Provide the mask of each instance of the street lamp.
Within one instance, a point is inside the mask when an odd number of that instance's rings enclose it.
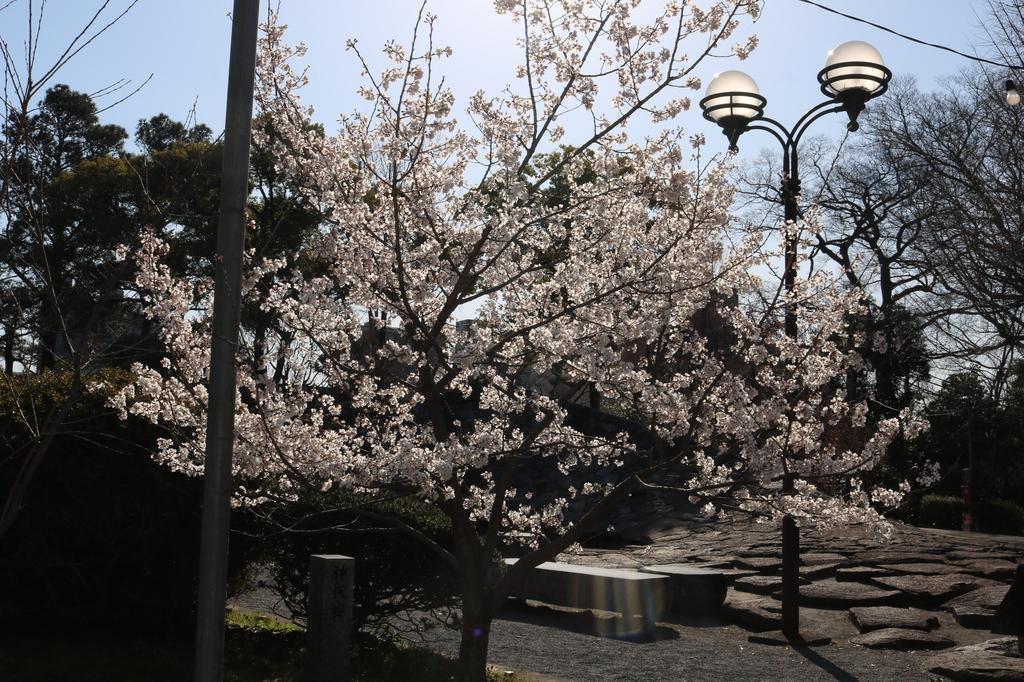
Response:
[[[807,111],[791,129],[764,115],[766,100],[751,77],[740,71],[727,71],[717,75],[709,84],[705,96],[700,102],[704,118],[719,125],[729,142],[730,151],[737,151],[739,137],[749,130],[767,131],[781,144],[783,153],[781,195],[786,223],[784,286],[788,295],[785,316],[785,333],[792,339],[797,338],[797,314],[792,297],[796,276],[798,202],[800,191],[798,146],[802,137],[811,124],[827,114],[845,112],[849,120],[846,128],[852,132],[859,128],[858,117],[868,101],[883,94],[887,90],[892,74],[875,48],[866,42],[850,40],[830,51],[825,66],[816,74],[821,92],[828,98]],[[799,638],[799,532],[794,519],[787,514],[782,521],[783,576],[782,625],[783,634],[792,639]],[[795,478],[787,471],[783,478],[783,492],[793,492]]]
[[[1021,96],[1013,80],[1007,80],[1005,86],[1006,100],[1008,105],[1013,106],[1018,106],[1021,102]]]

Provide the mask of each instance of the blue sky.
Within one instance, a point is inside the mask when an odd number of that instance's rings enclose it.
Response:
[[[228,51],[231,0],[140,0],[139,4],[109,32],[75,58],[56,80],[91,93],[123,77],[139,84],[152,73],[152,81],[138,94],[104,113],[104,120],[121,124],[133,131],[137,119],[162,112],[183,120],[195,102],[198,119],[219,132],[222,127]],[[815,77],[829,49],[849,39],[868,40],[879,49],[897,76],[914,75],[925,89],[934,86],[939,79],[969,65],[963,58],[908,42],[865,25],[858,24],[794,0],[765,0],[764,15],[749,30],[758,33],[761,45],[745,63],[733,58],[714,61],[701,73],[706,83],[715,72],[738,67],[753,76],[769,101],[767,113],[785,123],[792,123],[806,108],[820,100]],[[281,11],[292,38],[309,44],[310,101],[317,109],[319,118],[330,125],[339,113],[360,105],[353,94],[360,74],[353,55],[344,50],[345,41],[353,36],[372,59],[387,38],[408,38],[420,0],[283,0]],[[430,0],[427,9],[438,16],[436,43],[451,45],[455,52],[444,71],[462,101],[478,88],[494,91],[513,79],[512,68],[517,59],[514,23],[493,13],[490,0]],[[983,42],[984,0],[824,0],[825,4],[933,42],[938,42],[969,52]],[[39,59],[44,64],[79,29],[88,15],[100,4],[98,0],[48,0]],[[0,14],[0,29],[16,51],[22,46],[27,0],[17,0]],[[690,132],[715,132],[694,108],[678,121]],[[842,119],[819,123],[817,132],[842,131]],[[127,5],[129,0],[112,0],[108,17]]]

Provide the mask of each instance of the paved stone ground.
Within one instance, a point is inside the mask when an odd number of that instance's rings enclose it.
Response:
[[[639,521],[620,523],[615,538],[622,546],[612,549],[592,549],[559,557],[560,561],[609,567],[680,563],[720,568],[741,579],[728,593],[723,615],[708,620],[678,619],[660,623],[655,642],[632,642],[598,636],[599,632],[613,630],[612,615],[555,609],[531,603],[506,609],[495,621],[490,643],[491,662],[558,680],[887,680],[900,681],[943,679],[928,671],[938,666],[957,680],[956,663],[990,665],[982,659],[1006,648],[989,644],[992,612],[1008,588],[1015,565],[1024,558],[1024,538],[899,526],[893,543],[883,544],[860,528],[802,533],[802,629],[831,638],[830,645],[799,650],[748,642],[750,633],[778,628],[780,604],[774,579],[781,573],[780,534],[776,528],[754,524],[702,523],[657,513]],[[427,640],[430,647],[454,656],[459,645],[456,632],[437,630]],[[1024,679],[1024,659],[1015,659],[997,679]],[[249,606],[245,597],[235,605]]]
[[[894,679],[928,679],[928,669],[937,665],[934,650],[952,647],[942,654],[946,670],[964,646],[963,660],[976,654],[981,644],[997,636],[991,633],[993,612],[1010,585],[1016,564],[1024,558],[1024,538],[898,526],[893,543],[883,543],[860,528],[802,533],[801,627],[810,634],[831,637],[832,645],[812,650],[825,659],[836,656],[847,664],[824,679],[889,679],[890,669]],[[726,630],[739,626],[752,633],[780,627],[781,549],[778,529],[755,524],[680,524],[667,517],[656,521],[619,527],[621,538],[644,537],[652,543],[629,545],[616,549],[586,549],[580,554],[561,556],[562,561],[601,566],[628,567],[656,564],[679,563],[724,569],[738,577],[727,596],[724,619],[733,625],[711,625],[727,640]],[[775,655],[771,647],[746,643],[745,633],[734,629],[730,650],[742,643],[770,661]],[[1024,679],[1024,660],[1017,658],[1017,673],[1003,671],[1001,679]],[[689,639],[695,632],[684,627],[679,630],[681,639]],[[883,662],[873,674],[862,669]],[[914,651],[897,656],[895,650]],[[739,665],[741,655],[728,665]],[[817,666],[823,673],[829,666]]]
[[[983,645],[995,637],[990,630],[992,614],[1007,589],[1017,562],[1024,559],[1024,538],[899,526],[892,543],[883,543],[860,528],[802,533],[802,630],[832,639],[829,645],[798,650],[749,642],[751,633],[779,628],[778,577],[781,573],[780,533],[776,528],[757,524],[699,523],[657,514],[639,522],[624,522],[616,528],[616,539],[642,538],[651,544],[626,544],[616,549],[589,549],[559,557],[559,561],[609,567],[680,563],[721,568],[737,577],[741,589],[729,588],[724,612],[719,618],[679,619],[659,624],[657,641],[640,643],[599,637],[595,633],[615,629],[606,622],[610,615],[548,608],[534,603],[503,612],[495,622],[490,645],[491,659],[498,664],[568,680],[886,680],[899,681],[948,679],[929,670],[938,666],[956,679],[1024,679],[1024,659],[1001,659],[1010,666],[973,678],[956,667],[989,666],[978,654],[998,647]],[[458,645],[455,636],[438,632],[431,646],[454,656]]]

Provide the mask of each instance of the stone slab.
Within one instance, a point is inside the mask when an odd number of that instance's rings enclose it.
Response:
[[[835,577],[836,581],[842,581],[846,582],[855,581],[864,581],[874,577],[878,577],[894,575],[893,571],[887,569],[871,566],[854,566],[837,569]]]
[[[737,579],[732,583],[735,590],[746,592],[767,595],[781,592],[782,586],[782,578],[778,576],[756,575]],[[801,585],[807,585],[811,584],[809,580],[801,577],[800,582]]]
[[[715,571],[729,577],[732,580],[759,574],[755,571],[750,569],[731,568],[731,562],[726,563],[716,562],[676,562],[668,562],[655,564],[651,564],[652,566],[677,565],[683,565]]]
[[[772,557],[739,557],[735,560],[734,565],[739,568],[755,570],[762,573],[770,573],[782,571],[782,563],[781,559]]]
[[[961,573],[965,573],[959,566],[942,563],[895,563],[891,564],[883,564],[878,566],[879,568],[890,571],[895,574],[936,575],[940,575]]]
[[[1024,680],[1024,658],[1016,656],[1016,637],[1004,637],[986,641],[978,644],[955,648],[936,655],[928,661],[928,670],[956,681],[1001,680]]]
[[[859,553],[855,557],[856,562],[861,565],[897,564],[902,563],[941,563],[945,561],[945,557],[941,554],[926,552],[909,552],[892,549],[869,549]]]
[[[956,573],[939,575],[905,575],[873,578],[872,582],[883,588],[897,590],[910,596],[915,603],[930,605],[936,605],[954,597],[971,591],[978,588],[998,584],[993,581],[981,577]]]
[[[1009,589],[1009,585],[993,585],[979,588],[953,598],[943,604],[944,610],[951,610],[957,607],[970,607],[996,610],[1002,602]]]
[[[917,609],[880,606],[878,607],[856,607],[849,610],[851,620],[861,633],[890,628],[898,628],[922,630],[926,631],[939,627],[938,619],[930,613]]]
[[[710,580],[714,580],[720,582],[729,582],[727,575],[724,571],[691,564],[675,563],[671,564],[657,564],[645,565],[640,567],[640,572],[674,576],[691,579]]]
[[[772,630],[781,628],[781,605],[779,601],[767,598],[749,598],[739,599],[729,596],[723,606],[723,612],[730,620],[753,630]]]
[[[733,556],[718,556],[714,554],[701,554],[697,556],[696,555],[694,563],[698,562],[706,565],[721,568],[730,568],[737,558]]]
[[[930,632],[900,628],[885,628],[857,636],[850,639],[851,643],[874,649],[891,649],[906,650],[939,649],[951,647],[956,644],[952,640]]]
[[[833,564],[822,564],[803,566],[799,567],[799,574],[801,578],[812,581],[831,576],[836,572],[839,564],[831,563]]]
[[[902,596],[900,592],[856,582],[843,582],[832,579],[818,581],[800,589],[800,604],[810,606],[818,606],[836,608],[848,608],[858,606],[895,605],[901,600]]]
[[[747,558],[772,558],[777,560],[781,560],[781,548],[777,546],[772,547],[764,547],[740,550],[736,553],[738,557]]]
[[[956,606],[951,609],[955,620],[960,626],[965,628],[990,630],[994,627],[996,623],[994,610],[981,607],[966,605],[968,606]]]
[[[1016,562],[1000,559],[975,559],[958,562],[961,571],[968,574],[977,575],[996,580],[1009,580],[1013,578],[1017,566]]]
[[[987,550],[985,549],[959,549],[948,552],[947,559],[958,561],[963,560],[980,560],[993,559],[1008,560],[1014,562],[1021,560],[1024,556],[1017,552],[1013,551]]]
[[[808,552],[800,555],[801,564],[805,566],[813,566],[825,564],[841,564],[847,562],[848,558],[842,554],[830,552]]]
[[[722,571],[685,564],[657,564],[640,567],[641,572],[668,576],[671,583],[672,593],[669,607],[672,612],[697,615],[717,613],[724,602],[729,585],[733,582],[734,578]]]
[[[653,633],[656,620],[668,609],[671,586],[669,577],[627,569],[606,568],[555,562],[544,562],[528,572],[512,596],[573,608],[592,609],[622,613],[624,630],[621,634],[628,636],[636,634],[644,635]],[[506,559],[506,564],[513,565],[517,559]]]
[[[781,591],[782,582],[780,577],[770,576],[757,575],[738,579],[734,582],[733,586],[736,590],[758,594],[770,594]]]

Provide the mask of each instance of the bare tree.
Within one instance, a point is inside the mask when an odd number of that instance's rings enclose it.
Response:
[[[10,33],[0,34],[0,56],[3,60],[2,125],[0,136],[0,306],[3,329],[4,374],[0,375],[0,395],[7,410],[2,438],[6,448],[1,465],[12,468],[0,515],[0,537],[11,527],[23,505],[27,491],[44,458],[86,391],[85,376],[96,361],[97,331],[120,296],[119,277],[113,272],[93,272],[97,285],[83,298],[80,283],[66,270],[61,237],[47,228],[52,224],[42,186],[94,152],[118,149],[122,130],[95,124],[95,106],[77,119],[90,125],[67,137],[50,115],[58,103],[75,108],[93,100],[54,83],[61,69],[119,21],[138,3],[133,0],[113,9],[111,0],[99,1],[94,12],[48,64],[40,60],[39,50],[47,1],[28,0],[0,5],[0,18],[6,27],[15,26],[13,14],[20,9],[26,27],[24,49],[15,48]],[[39,392],[39,384],[30,375],[59,365],[63,371],[53,391]],[[96,94],[122,96],[131,82],[121,79]],[[59,398],[41,401],[42,394]]]
[[[1024,124],[1024,112],[1005,103],[1000,82],[1005,75],[977,69],[948,82],[942,91],[925,95],[912,86],[896,92],[876,113],[877,138],[885,153],[918,167],[926,183],[919,188],[921,202],[926,202],[930,210],[923,224],[918,251],[934,275],[935,283],[957,300],[960,314],[937,320],[936,332],[950,355],[972,360],[995,371],[999,387],[1024,338],[1024,203],[1024,168],[1017,148]]]
[[[856,347],[866,362],[865,372],[850,371],[846,384],[849,397],[870,393],[875,411],[884,415],[896,414],[910,403],[918,382],[927,377],[928,361],[943,352],[939,348],[924,345],[925,331],[937,320],[954,313],[920,249],[925,223],[939,209],[923,199],[923,169],[889,153],[884,145],[876,144],[868,116],[855,152],[847,150],[845,139],[838,143],[825,137],[806,140],[800,152],[811,170],[803,184],[803,203],[813,215],[804,215],[815,227],[801,235],[811,253],[809,268],[831,268],[840,272],[853,290],[862,291],[865,313],[853,322],[849,344]],[[746,171],[742,178],[743,193],[759,205],[781,203],[775,166],[763,159]],[[864,381],[864,373],[873,374],[873,386]]]

